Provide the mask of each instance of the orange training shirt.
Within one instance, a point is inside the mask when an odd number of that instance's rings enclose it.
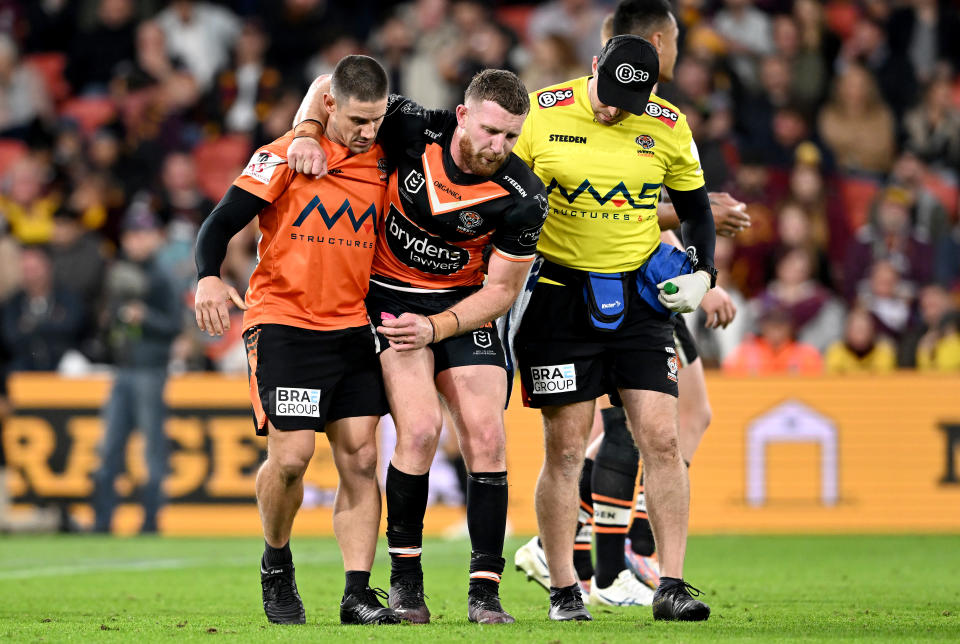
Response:
[[[335,330],[368,325],[364,299],[368,290],[378,224],[380,220],[387,182],[384,153],[378,144],[365,153],[350,155],[348,149],[324,137],[321,143],[328,159],[328,174],[320,179],[294,172],[286,163],[286,150],[293,138],[292,131],[256,151],[234,185],[269,202],[259,215],[258,263],[251,277],[245,300],[248,307],[243,322],[244,330],[258,324],[271,323],[315,330]]]

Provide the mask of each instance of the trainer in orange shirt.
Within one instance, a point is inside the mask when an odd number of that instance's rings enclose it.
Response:
[[[386,110],[387,76],[377,61],[365,56],[347,56],[336,66],[330,91],[322,98],[330,120],[321,144],[328,157],[330,173],[321,180],[294,172],[286,164],[286,149],[295,136],[292,131],[259,150],[201,228],[197,242],[198,289],[195,297],[198,327],[218,336],[229,326],[228,306],[231,301],[244,310],[244,338],[247,346],[250,389],[257,434],[266,435],[268,455],[257,476],[256,492],[265,540],[261,576],[264,609],[271,623],[305,623],[305,611],[297,590],[289,542],[293,521],[303,497],[303,475],[314,452],[315,432],[326,431],[340,478],[332,519],[346,570],[346,587],[340,607],[341,623],[398,623],[396,612],[381,605],[369,582],[381,510],[377,478],[375,427],[386,406],[375,337],[364,306],[387,179],[384,154],[374,140]],[[258,215],[261,235],[257,263],[244,300],[218,277],[229,239]]]

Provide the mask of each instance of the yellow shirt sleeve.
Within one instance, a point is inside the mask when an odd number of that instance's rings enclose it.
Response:
[[[533,122],[535,118],[532,111],[525,120],[519,137],[512,151],[528,166],[532,169],[534,168],[534,159],[532,147],[533,141]],[[536,100],[532,96],[531,105],[536,105]]]
[[[663,183],[669,188],[682,191],[688,191],[697,189],[705,185],[698,151],[685,116],[681,115],[677,123],[675,132],[677,149],[677,155],[667,170]]]

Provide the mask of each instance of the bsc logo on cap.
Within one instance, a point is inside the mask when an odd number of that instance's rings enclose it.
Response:
[[[618,81],[623,84],[628,84],[634,82],[645,82],[649,80],[649,73],[642,69],[637,69],[628,63],[622,63],[615,69],[615,75]]]

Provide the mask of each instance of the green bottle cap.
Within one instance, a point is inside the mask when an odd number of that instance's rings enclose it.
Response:
[[[670,295],[674,294],[678,292],[678,287],[671,282],[667,282],[663,289],[665,293]]]

